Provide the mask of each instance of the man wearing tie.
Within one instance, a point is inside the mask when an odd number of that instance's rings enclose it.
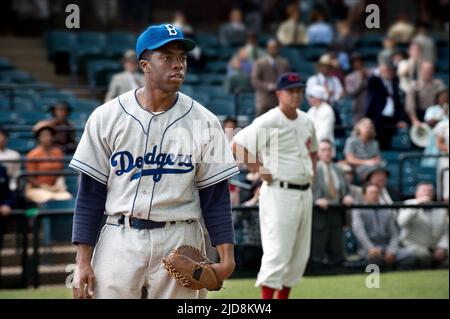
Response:
[[[279,43],[274,39],[270,39],[267,44],[267,55],[257,60],[253,65],[251,77],[252,84],[255,90],[255,118],[261,115],[277,105],[278,101],[276,93],[276,82],[280,75],[289,71],[290,67],[289,62],[278,54],[279,52]]]
[[[128,91],[142,87],[144,83],[144,79],[142,74],[138,73],[138,67],[136,55],[134,50],[129,50],[125,52],[123,59],[123,63],[124,71],[113,76],[109,86],[108,92],[106,94],[105,98],[105,102],[106,102]]]
[[[321,208],[315,210],[313,216],[312,249],[312,267],[335,266],[341,264],[344,260],[344,250],[342,231],[344,219],[343,210],[338,210],[328,209],[328,204],[340,204],[349,205],[353,203],[353,199],[350,194],[350,190],[343,173],[336,164],[332,162],[332,154],[333,146],[330,140],[324,139],[319,142],[318,154],[319,158],[317,169],[312,186],[314,202]]]

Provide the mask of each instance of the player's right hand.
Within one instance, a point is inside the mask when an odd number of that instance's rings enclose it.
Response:
[[[261,166],[259,170],[259,174],[262,181],[265,181],[269,186],[272,182],[272,176],[269,170],[266,168],[262,166]]]
[[[73,284],[73,299],[90,299],[94,297],[95,279],[94,272],[90,263],[86,263],[77,265],[77,269],[75,273]]]

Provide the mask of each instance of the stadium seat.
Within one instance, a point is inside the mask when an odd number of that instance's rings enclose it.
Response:
[[[86,31],[78,34],[77,41],[77,46],[80,45],[94,45],[100,47],[104,46],[106,42],[106,38],[105,34],[97,32],[90,31]]]
[[[106,35],[106,43],[112,45],[124,46],[128,46],[130,48],[134,48],[136,39],[136,37],[134,34],[125,32],[111,32]]]
[[[10,111],[2,111],[4,110],[0,111],[0,125],[8,125],[15,124],[16,120],[16,114]]]
[[[362,47],[358,49],[359,54],[362,56],[365,61],[376,61],[377,59],[377,57],[380,51],[380,48],[378,47]]]
[[[234,99],[232,96],[227,98],[223,97],[217,98],[212,98],[208,106],[207,106],[210,111],[217,115],[231,116],[235,114],[234,107]]]
[[[120,63],[113,60],[101,59],[94,59],[96,60],[91,60],[87,62],[87,70],[88,82],[90,86],[104,86],[108,85],[108,74],[114,74],[122,71],[122,67]]]
[[[384,35],[379,33],[364,33],[366,34],[362,34],[359,40],[359,45],[364,47],[377,47],[381,48]]]
[[[22,71],[12,69],[14,70],[4,70],[0,71],[0,80],[9,84],[12,83],[29,83],[34,81],[32,77],[29,73]]]
[[[45,91],[40,94],[40,95],[42,99],[49,100],[56,100],[71,103],[75,102],[76,99],[74,94],[70,92],[60,91]]]
[[[410,150],[412,146],[408,133],[398,133],[392,137],[391,148],[395,150]]]
[[[223,61],[211,61],[206,63],[206,69],[208,72],[221,74],[225,74],[225,73],[227,69],[227,62]]]
[[[71,58],[70,67],[72,72],[77,73],[81,73],[81,74],[86,72],[86,65],[89,60],[96,59],[100,59],[104,57],[103,48],[99,46],[83,43],[85,44],[78,44],[71,52]]]
[[[19,152],[19,153],[24,154],[28,153],[31,149],[35,147],[36,143],[36,142],[34,138],[30,139],[16,139],[10,138],[8,143],[8,147]]]
[[[36,108],[34,102],[27,99],[21,98],[17,97],[19,98],[14,98],[13,103],[13,109],[18,112],[31,112],[36,111]]]
[[[399,162],[399,160],[400,152],[396,151],[382,151],[381,154],[382,159],[386,161],[388,163],[395,163]]]
[[[47,35],[47,46],[49,50],[50,56],[58,52],[70,52],[76,45],[77,39],[77,35],[73,32],[64,31],[58,30],[52,30]]]
[[[224,83],[225,77],[223,74],[207,73],[206,74],[202,74],[201,78],[204,84],[211,85],[221,85]]]
[[[74,106],[75,104],[74,111],[82,112],[90,114],[94,109],[104,103],[101,102],[96,100],[86,99],[79,99],[75,101]]]
[[[306,60],[314,62],[317,62],[321,55],[322,56],[325,52],[326,54],[326,49],[322,47],[305,47],[305,48],[302,52],[302,54],[305,58]]]
[[[200,77],[200,75],[195,73],[187,73],[187,77],[186,75],[184,82],[186,84],[192,85],[199,84],[201,82]]]
[[[217,38],[216,34],[212,33],[202,32],[198,32],[195,36],[195,40],[200,47],[215,47],[219,46],[218,38]]]
[[[217,55],[220,59],[228,62],[235,53],[237,53],[237,51],[239,51],[234,48],[230,47],[226,47],[224,48],[220,48],[222,49],[218,50]]]
[[[42,120],[47,119],[48,119],[48,114],[46,114],[42,112],[18,112],[17,115],[17,122],[18,124],[29,125],[33,125]]]

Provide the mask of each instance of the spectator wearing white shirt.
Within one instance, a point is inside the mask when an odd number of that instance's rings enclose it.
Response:
[[[400,210],[396,220],[401,229],[400,238],[401,243],[405,248],[405,253],[398,257],[400,261],[408,256],[414,256],[413,263],[408,266],[420,266],[424,267],[437,266],[443,263],[448,263],[448,247],[449,243],[448,232],[448,217],[446,209],[436,208],[408,208]],[[405,201],[405,204],[417,204],[417,205],[429,203],[433,200],[434,194],[433,185],[430,183],[420,183],[416,188],[415,198],[410,200]]]
[[[8,140],[8,135],[7,131],[0,127],[0,162],[3,160],[20,160],[20,155],[17,151],[7,148]],[[9,162],[5,163],[0,163],[5,167],[10,181],[9,184],[9,188],[14,191],[17,187],[17,183],[16,178],[19,172],[21,167],[20,162]]]
[[[344,95],[344,90],[340,81],[336,76],[332,75],[333,65],[331,56],[329,54],[325,54],[320,57],[317,66],[318,70],[317,74],[309,78],[307,82],[307,86],[311,86],[316,85],[324,87],[328,95],[328,99],[327,102],[332,106],[336,102],[342,99]]]
[[[320,141],[323,140],[330,140],[334,146],[334,136],[335,116],[332,107],[326,102],[328,99],[328,95],[324,87],[317,85],[307,86],[306,94],[308,102],[311,107],[307,112],[308,117],[310,118],[314,125],[316,132],[317,139]],[[335,155],[335,151],[333,149],[333,155]]]

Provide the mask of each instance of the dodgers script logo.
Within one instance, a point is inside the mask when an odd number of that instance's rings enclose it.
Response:
[[[131,153],[127,151],[121,151],[114,153],[111,157],[111,163],[112,167],[119,167],[114,173],[118,176],[131,172],[135,167],[141,170],[131,176],[130,181],[138,179],[142,176],[153,176],[153,180],[155,183],[160,181],[163,174],[183,174],[191,172],[194,167],[192,163],[192,155],[188,155],[168,153],[157,153],[157,146],[154,146],[151,152],[147,153],[144,157],[140,156],[135,159]],[[143,165],[156,165],[158,166],[155,168],[143,169]]]

